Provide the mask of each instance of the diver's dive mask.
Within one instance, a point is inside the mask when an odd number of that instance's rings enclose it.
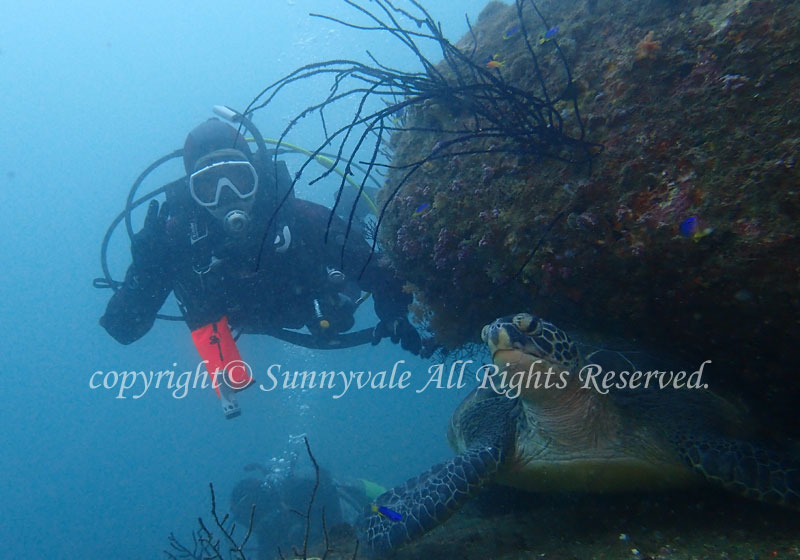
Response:
[[[241,234],[248,230],[250,218],[249,213],[252,208],[258,186],[258,176],[255,169],[242,152],[231,149],[216,150],[197,161],[196,170],[189,177],[189,190],[194,202],[207,209],[215,218],[221,222],[226,232],[235,235]]]

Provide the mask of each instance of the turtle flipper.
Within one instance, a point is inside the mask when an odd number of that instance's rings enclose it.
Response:
[[[472,450],[438,465],[379,496],[375,503],[399,514],[400,519],[395,521],[380,513],[370,511],[363,524],[367,547],[372,554],[379,555],[409,543],[445,521],[465,503],[479,493],[498,470],[502,455],[499,448],[489,446],[476,450]]]
[[[795,509],[800,509],[800,462],[771,449],[740,440],[706,437],[683,436],[678,443],[678,449],[683,459],[696,471],[709,481],[746,497]]]
[[[502,466],[508,450],[512,448],[518,420],[516,401],[502,396],[477,403],[468,414],[477,414],[481,421],[475,424],[482,426],[478,440],[470,443],[470,447],[463,453],[431,468],[415,477],[379,496],[360,524],[367,550],[372,556],[380,555],[409,543],[444,522],[488,484]],[[376,511],[379,507],[388,508],[390,515]]]

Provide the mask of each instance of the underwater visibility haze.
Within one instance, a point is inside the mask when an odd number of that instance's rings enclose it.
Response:
[[[0,176],[3,273],[3,456],[0,462],[3,558],[367,558],[711,558],[800,557],[800,425],[796,421],[800,246],[800,111],[800,10],[789,0],[386,1],[313,0],[165,3],[12,3],[0,19]],[[410,304],[407,322],[381,317],[381,292],[356,308],[353,330],[372,329],[380,344],[334,349],[308,348],[265,335],[243,334],[237,344],[258,385],[236,394],[241,415],[227,419],[214,389],[186,386],[200,361],[189,331],[181,321],[158,320],[142,339],[121,346],[97,323],[132,259],[124,218],[108,238],[108,225],[124,211],[131,186],[150,163],[183,147],[188,132],[214,116],[232,121],[247,136],[259,131],[289,169],[269,209],[284,195],[336,208],[347,233],[327,224],[335,244],[365,235],[371,265],[350,263],[343,248],[339,267],[353,277],[382,266]],[[134,199],[173,181],[209,209],[230,193],[244,201],[249,194],[217,170],[237,168],[263,190],[275,169],[250,165],[226,145],[185,171],[177,157],[146,175]],[[407,386],[284,387],[294,372],[386,372],[387,385],[410,371]],[[291,240],[276,209],[263,233],[253,272],[283,282],[297,271],[269,266]],[[577,384],[592,367],[615,372],[665,370],[640,391],[633,376]],[[328,318],[313,299],[317,322],[304,331],[327,342]],[[475,380],[494,365],[510,374],[487,389]],[[129,210],[133,232],[143,227],[149,200]],[[160,372],[179,385],[147,386],[146,375]],[[174,316],[182,312],[172,295],[160,312]],[[541,380],[547,387],[521,387],[519,379]],[[331,283],[342,273],[328,262]]]

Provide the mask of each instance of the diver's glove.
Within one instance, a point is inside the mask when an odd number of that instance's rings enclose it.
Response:
[[[402,348],[418,356],[421,349],[421,338],[417,331],[411,324],[406,317],[401,317],[390,320],[381,320],[375,328],[373,332],[373,337],[372,344],[377,345],[384,338],[389,337],[394,344],[400,343]]]
[[[159,204],[158,200],[152,200],[149,205],[143,227],[134,237],[131,245],[131,249],[134,265],[140,272],[152,272],[163,269],[169,261],[169,255],[166,231],[168,212],[167,203],[162,204],[159,211]]]

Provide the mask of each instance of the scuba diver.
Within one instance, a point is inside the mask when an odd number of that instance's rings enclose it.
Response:
[[[277,557],[279,550],[287,552],[302,545],[305,539],[306,521],[303,516],[308,510],[310,496],[314,496],[309,528],[308,543],[320,543],[327,537],[335,548],[351,546],[356,539],[354,526],[375,499],[387,490],[376,483],[364,479],[334,478],[327,469],[320,467],[317,477],[309,462],[296,454],[285,453],[281,458],[274,457],[265,465],[253,463],[243,467],[247,474],[232,488],[230,512],[234,521],[247,530],[252,520],[252,532],[258,544],[254,559],[267,560]],[[323,515],[327,533],[323,534]]]
[[[252,153],[244,136],[228,123],[212,118],[193,129],[186,138],[182,154],[186,176],[163,187],[167,202],[150,201],[142,229],[131,238],[132,262],[122,283],[111,280],[104,260],[105,279],[95,280],[95,286],[115,288],[100,323],[120,344],[131,344],[149,331],[169,293],[173,291],[196,348],[205,363],[228,419],[241,414],[235,395],[254,381],[235,344],[239,334],[266,334],[312,348],[338,348],[378,342],[386,337],[414,354],[420,354],[421,338],[406,316],[413,296],[403,291],[401,281],[376,258],[369,259],[371,247],[354,228],[347,237],[347,222],[335,215],[329,224],[330,209],[293,196],[287,165],[267,153],[260,134],[246,117],[225,107],[214,110],[252,131],[259,149]],[[374,328],[350,333],[356,308],[363,300],[362,291],[371,293],[379,323]],[[131,234],[130,217],[132,191],[127,211],[128,229]],[[121,218],[117,219],[104,242],[104,256],[109,235]],[[308,335],[292,329],[308,328]]]

